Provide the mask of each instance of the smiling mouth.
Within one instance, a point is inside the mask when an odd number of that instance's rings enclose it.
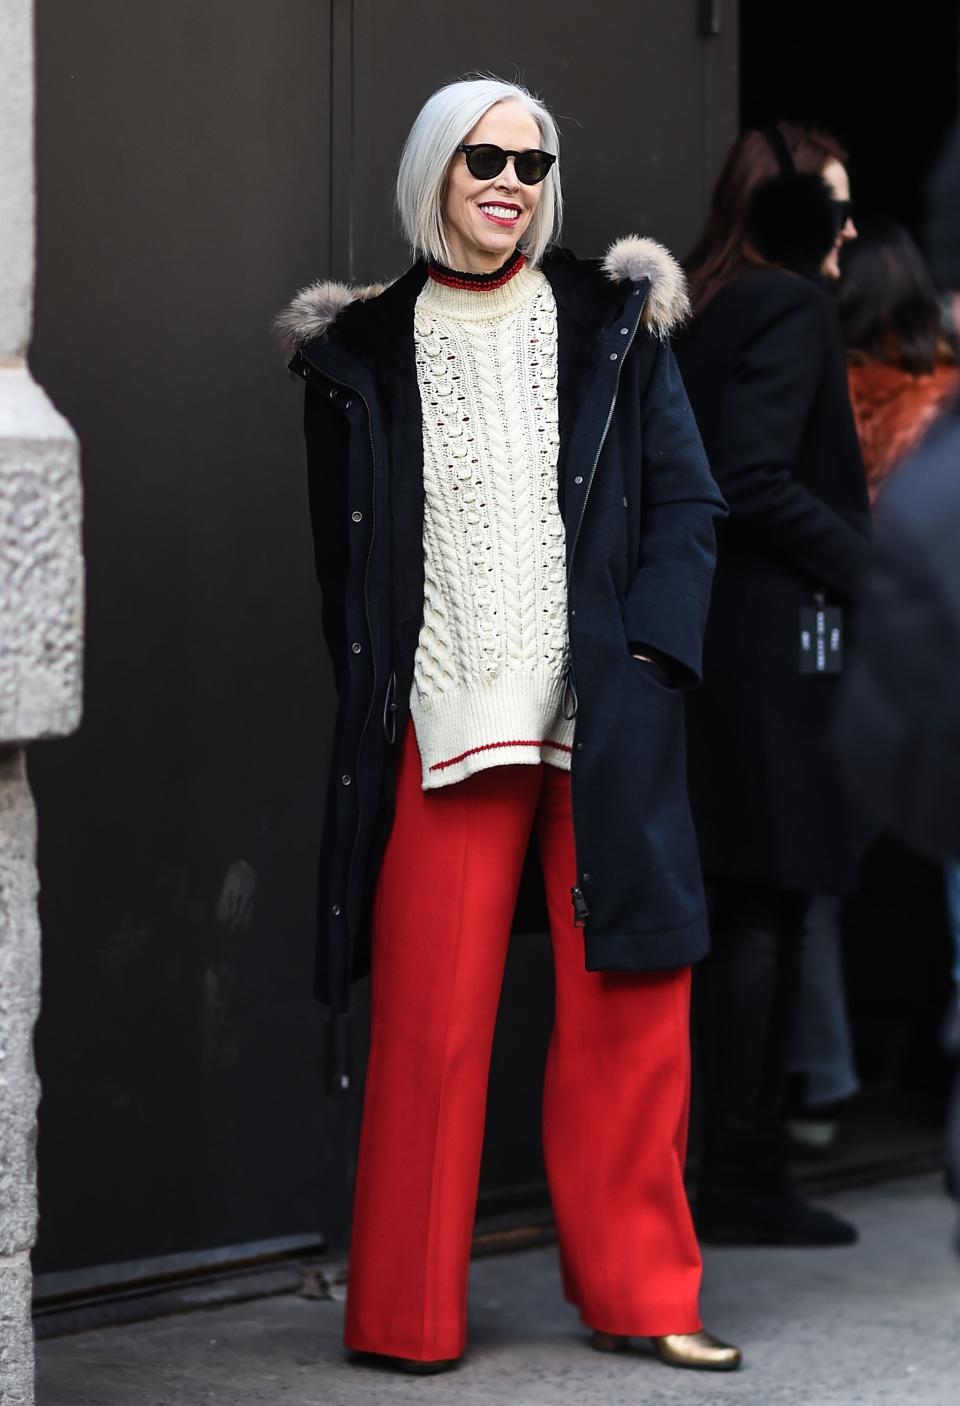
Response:
[[[521,212],[519,207],[496,203],[489,203],[478,206],[483,216],[493,223],[505,227],[514,227],[519,220]]]

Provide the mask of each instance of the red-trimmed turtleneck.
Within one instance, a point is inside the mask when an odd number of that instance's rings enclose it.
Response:
[[[436,261],[431,260],[428,265],[428,275],[434,281],[445,286],[466,291],[492,291],[502,287],[516,277],[524,267],[526,261],[523,253],[518,247],[500,268],[492,272],[481,274],[450,269]]]

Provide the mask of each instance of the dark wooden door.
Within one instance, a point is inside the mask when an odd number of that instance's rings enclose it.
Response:
[[[436,0],[290,0],[271,6],[254,1],[37,0],[39,253],[34,369],[82,438],[90,618],[85,721],[77,737],[34,749],[31,771],[40,806],[45,988],[37,1051],[44,1089],[39,1150],[42,1214],[36,1266],[49,1272],[322,1230],[335,1241],[345,1238],[360,1089],[336,1103],[324,1092],[320,1019],[311,995],[313,876],[334,695],[322,650],[306,514],[299,385],[285,378],[268,322],[296,288],[316,276],[392,277],[407,261],[391,217],[391,186],[403,137],[418,106],[438,84],[479,68],[522,78],[556,109],[563,131],[569,245],[588,256],[629,231],[652,233],[682,253],[697,231],[709,182],[735,126],[735,8],[718,38],[698,34],[695,4],[616,0],[596,8],[566,0],[488,1],[481,18]],[[518,938],[511,956],[493,1073],[484,1191],[487,1206],[541,1194],[538,1095],[551,1001],[548,944],[538,936]]]
[[[313,877],[332,693],[319,643],[319,613],[306,515],[298,396],[270,331],[271,316],[295,288],[330,262],[330,3],[291,0],[283,4],[40,0],[37,6],[39,228],[35,373],[80,434],[84,474],[88,613],[85,719],[77,736],[33,750],[30,767],[41,819],[43,1007],[36,1046],[43,1086],[39,1149],[42,1214],[36,1266],[57,1270],[312,1231],[323,1221],[320,1180],[326,1138],[321,1093],[319,1013],[311,997]]]

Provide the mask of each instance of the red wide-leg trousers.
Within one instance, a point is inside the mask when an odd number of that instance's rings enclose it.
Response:
[[[559,1239],[565,1293],[589,1327],[620,1335],[658,1335],[698,1331],[701,1261],[683,1184],[689,1092],[689,968],[653,973],[590,973],[584,970],[583,933],[574,927],[570,892],[576,873],[568,774],[545,764],[492,768],[448,788],[423,792],[419,752],[411,727],[402,742],[395,820],[381,872],[374,910],[371,1042],[356,1185],[345,1336],[350,1349],[422,1360],[457,1358],[465,1347],[468,1268],[478,1186],[491,1044],[515,902],[531,826],[536,825],[547,896],[556,976],[555,1022],[547,1062],[543,1115],[544,1150]]]

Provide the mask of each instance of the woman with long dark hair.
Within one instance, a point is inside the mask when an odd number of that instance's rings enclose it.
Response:
[[[747,130],[732,146],[713,190],[709,215],[703,231],[686,260],[694,317],[699,318],[719,290],[748,270],[773,265],[813,277],[839,278],[839,250],[858,235],[853,222],[846,149],[828,133],[783,121],[769,130]],[[825,206],[817,185],[823,181],[836,228],[824,235]]]
[[[733,147],[718,181],[707,226],[688,262],[695,318],[678,343],[678,357],[712,467],[731,511],[719,535],[717,571],[705,649],[705,683],[688,708],[691,794],[710,900],[713,953],[704,972],[703,1139],[697,1225],[705,1238],[732,1243],[837,1244],[855,1239],[854,1227],[800,1199],[788,1179],[783,1138],[785,1072],[807,911],[812,895],[852,890],[863,836],[838,777],[828,740],[840,672],[846,615],[867,549],[867,504],[863,468],[847,392],[835,307],[821,280],[837,276],[839,247],[855,237],[843,149],[827,135],[784,122],[766,131],[747,132]]]
[[[491,1044],[511,922],[528,839],[536,831],[545,879],[556,976],[556,1014],[544,1089],[544,1148],[561,1248],[564,1290],[603,1351],[645,1334],[667,1364],[730,1371],[741,1355],[702,1331],[698,1305],[701,1263],[683,1184],[689,1074],[689,966],[707,947],[707,919],[684,780],[683,690],[697,678],[721,504],[667,340],[687,307],[683,273],[661,245],[631,236],[589,265],[553,249],[561,218],[557,130],[546,107],[517,85],[476,79],[434,93],[415,121],[401,158],[396,201],[415,264],[389,289],[320,284],[302,293],[282,320],[296,350],[290,365],[305,378],[309,484],[325,625],[340,691],[321,868],[319,993],[337,1012],[347,1010],[351,979],[372,965],[372,1030],[356,1188],[346,1324],[347,1346],[408,1371],[450,1368],[465,1349],[467,1281]]]
[[[872,500],[889,474],[912,450],[932,422],[956,394],[958,379],[956,354],[945,333],[937,291],[915,241],[901,225],[888,217],[873,217],[861,225],[857,241],[844,251],[839,296],[841,327],[847,355],[848,382]]]

